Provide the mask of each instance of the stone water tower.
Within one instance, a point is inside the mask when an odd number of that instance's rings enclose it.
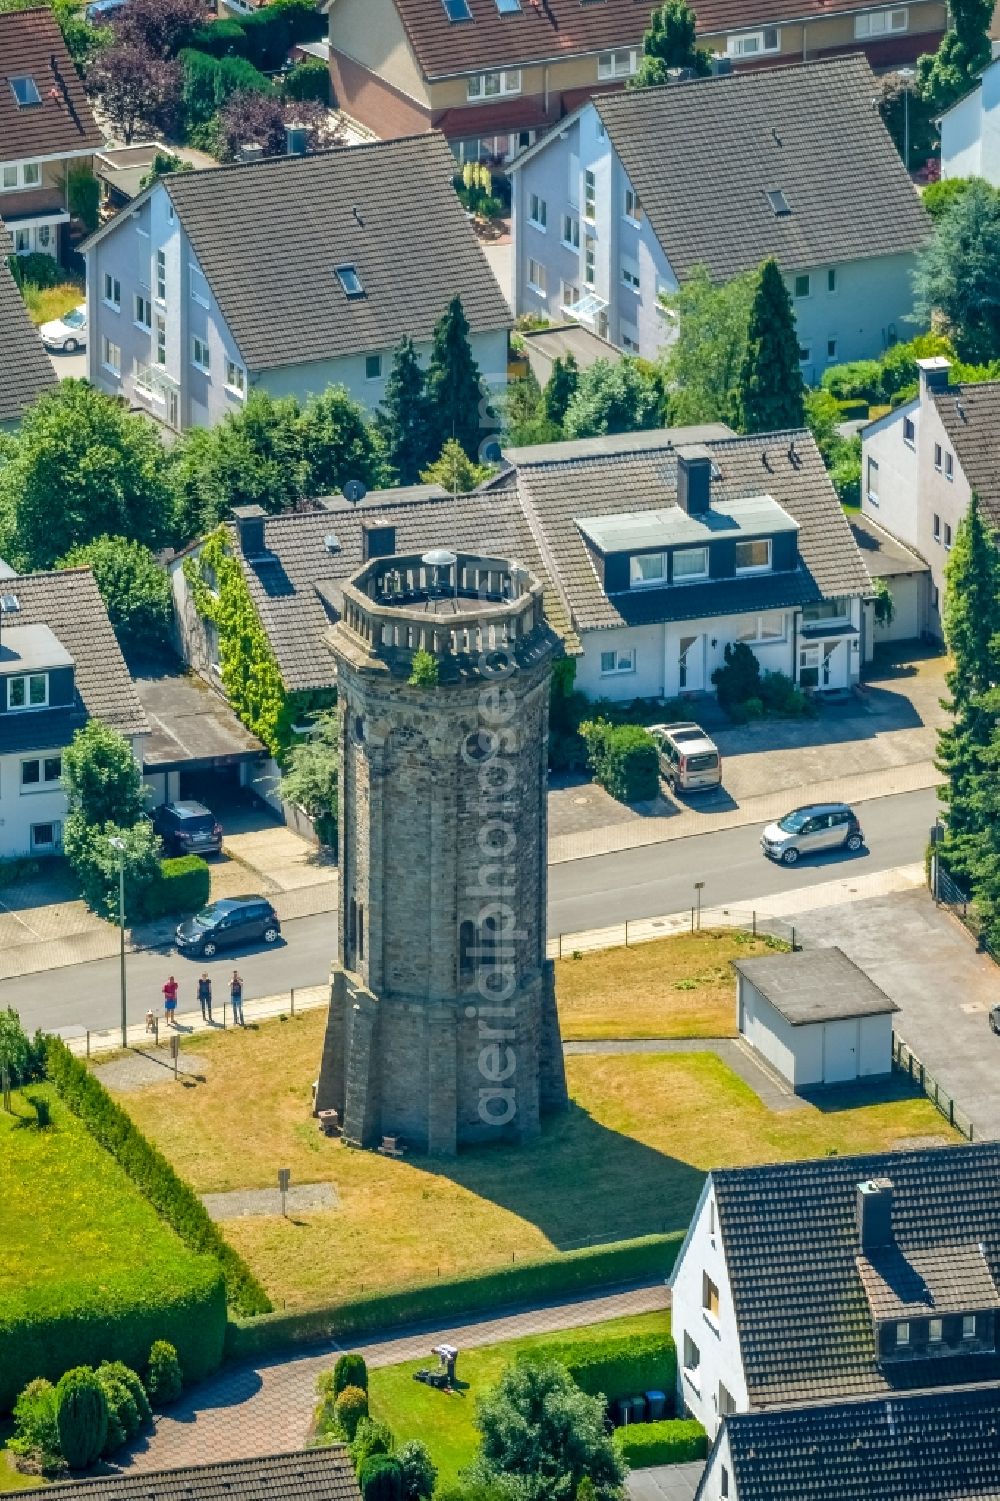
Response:
[[[337,663],[341,726],[339,963],[335,964],[316,1108],[340,1111],[346,1141],[369,1147],[395,1135],[412,1151],[451,1155],[462,1145],[536,1137],[541,1116],[566,1106],[566,1087],[551,964],[546,958],[546,770],[550,671],[557,640],[544,618],[541,584],[517,563],[499,558],[438,550],[421,555],[375,556],[344,585],[341,615],[329,638]]]

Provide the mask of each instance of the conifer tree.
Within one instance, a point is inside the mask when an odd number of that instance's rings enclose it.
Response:
[[[489,424],[484,423],[482,378],[469,343],[469,327],[460,296],[456,293],[434,330],[432,354],[427,374],[426,387],[431,408],[433,431],[432,452],[439,453],[448,440],[454,438],[473,462],[477,459],[480,441],[486,434]]]
[[[430,463],[440,448],[440,443],[435,448],[431,407],[427,392],[427,378],[419,363],[412,338],[405,337],[394,352],[392,368],[386,384],[385,397],[378,415],[378,423],[385,439],[388,459],[402,486],[416,483],[422,470]]]
[[[561,428],[565,418],[567,408],[578,387],[579,372],[576,360],[571,353],[563,357],[558,357],[554,362],[550,377],[543,394],[543,403],[545,415],[549,420]]]
[[[740,374],[738,390],[739,428],[746,433],[767,432],[802,426],[804,421],[803,384],[799,360],[799,348],[791,300],[776,261],[771,257],[763,262],[758,273],[751,310],[746,349]]]
[[[685,0],[668,0],[655,8],[651,12],[650,25],[643,37],[643,57],[639,69],[628,86],[633,88],[667,84],[669,69],[691,68],[700,76],[707,76],[711,70],[710,54],[707,50],[696,46],[696,15]]]

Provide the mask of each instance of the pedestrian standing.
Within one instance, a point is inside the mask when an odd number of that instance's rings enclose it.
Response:
[[[203,972],[198,982],[197,994],[203,1020],[212,1021],[212,984],[207,972]]]
[[[178,990],[178,983],[172,974],[162,988],[164,999],[164,1009],[166,1022],[170,1025],[175,1025],[175,1018]]]
[[[243,1010],[243,981],[237,970],[234,969],[230,985],[230,989],[233,1019],[233,1024],[245,1026]]]

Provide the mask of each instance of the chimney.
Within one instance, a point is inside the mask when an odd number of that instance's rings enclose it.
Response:
[[[245,559],[250,560],[265,555],[264,528],[266,513],[259,504],[232,507],[231,514],[236,522],[241,553]]]
[[[893,1243],[892,1222],[892,1201],[893,1193],[891,1180],[883,1177],[859,1183],[857,1187],[857,1218],[858,1234],[861,1252],[866,1255],[875,1250],[889,1246]]]
[[[725,54],[717,54],[712,55],[711,64],[711,71],[713,76],[729,76],[732,72],[732,58]]]
[[[710,450],[703,445],[686,445],[677,449],[677,504],[690,515],[704,514],[709,510],[711,498],[711,478],[712,458]]]
[[[286,152],[289,156],[305,155],[307,151],[307,134],[306,127],[300,123],[289,123],[285,126]]]
[[[377,558],[392,556],[396,550],[395,539],[395,526],[384,521],[366,520],[362,524],[362,553],[364,562]]]
[[[920,358],[916,361],[919,371],[919,387],[921,403],[931,393],[944,389],[949,385],[950,360],[943,356]]]
[[[238,149],[237,156],[238,160],[243,163],[255,162],[263,159],[264,149],[261,144],[253,142],[247,142],[240,145]]]

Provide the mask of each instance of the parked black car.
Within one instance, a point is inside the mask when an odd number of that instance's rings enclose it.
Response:
[[[176,940],[179,951],[189,957],[210,957],[223,947],[242,946],[261,939],[267,944],[274,944],[280,935],[280,922],[271,904],[262,897],[250,895],[216,900],[176,928]]]
[[[179,801],[160,805],[153,812],[154,830],[161,836],[168,851],[177,854],[217,854],[222,850],[223,832],[221,826],[208,808],[195,801]]]

